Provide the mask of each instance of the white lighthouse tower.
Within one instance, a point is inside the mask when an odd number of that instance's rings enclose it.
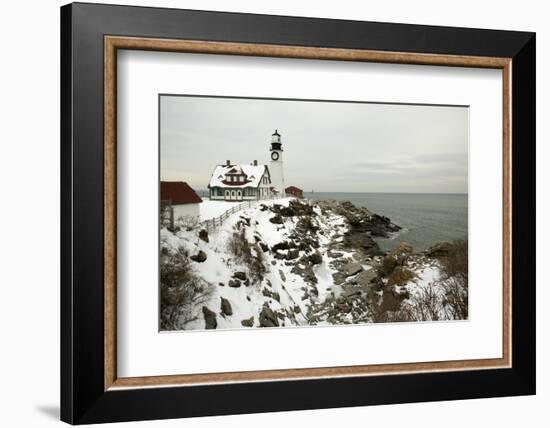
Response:
[[[283,161],[282,156],[283,152],[281,140],[281,136],[276,129],[275,132],[272,134],[270,152],[270,160],[269,169],[271,177],[272,186],[277,192],[277,196],[284,196],[285,194],[284,176],[283,169]]]

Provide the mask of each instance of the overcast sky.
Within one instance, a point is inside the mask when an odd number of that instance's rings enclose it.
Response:
[[[215,165],[223,163],[228,159],[235,163],[250,163],[255,159],[268,165],[271,133],[277,128],[282,137],[285,184],[319,192],[404,192],[433,193],[467,193],[468,165],[468,107],[427,106],[333,102],[319,102],[161,96],[160,157],[161,179],[185,181],[198,190],[205,189]]]

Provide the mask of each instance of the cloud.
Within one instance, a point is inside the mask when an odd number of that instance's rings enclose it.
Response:
[[[243,163],[255,160],[268,163],[270,135],[276,127],[282,135],[283,141],[286,183],[317,191],[450,192],[467,192],[468,156],[468,110],[464,107],[420,106],[355,103],[313,102],[187,97],[171,97],[161,98],[161,178],[166,179],[181,179],[200,189],[206,188],[212,168],[227,159]]]

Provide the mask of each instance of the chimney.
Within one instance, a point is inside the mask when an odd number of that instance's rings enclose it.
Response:
[[[226,160],[226,166],[230,166],[231,164],[230,160]]]
[[[253,163],[254,166],[258,166],[258,161],[256,160],[254,160]]]

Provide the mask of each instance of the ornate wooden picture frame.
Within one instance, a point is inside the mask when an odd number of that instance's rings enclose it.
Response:
[[[61,159],[62,222],[61,347],[62,420],[74,424],[350,406],[530,394],[535,392],[535,34],[529,33],[225,13],[84,4],[71,4],[61,8]],[[117,97],[117,49],[249,56],[487,68],[502,70],[503,270],[502,358],[412,363],[139,377],[118,377],[116,364],[117,344],[116,242],[117,204]]]

